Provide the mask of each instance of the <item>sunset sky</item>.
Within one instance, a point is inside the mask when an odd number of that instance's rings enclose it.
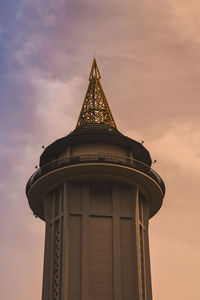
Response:
[[[44,241],[44,224],[40,219],[35,219],[29,207],[25,194],[26,182],[34,171],[42,151],[41,145],[48,145],[56,139],[65,136],[75,127],[88,84],[88,78],[95,50],[95,54],[102,77],[101,81],[117,126],[122,133],[139,141],[143,140],[153,159],[159,161],[152,166],[162,177],[166,185],[166,194],[162,208],[150,222],[150,245],[153,293],[154,300],[177,300],[200,299],[199,281],[200,277],[200,110],[200,5],[198,0],[146,0],[142,1],[130,0],[67,0],[21,0],[15,1],[1,0],[0,8],[0,140],[1,178],[0,182],[1,194],[0,225],[1,236],[0,265],[0,298],[4,300],[35,300],[41,298]]]

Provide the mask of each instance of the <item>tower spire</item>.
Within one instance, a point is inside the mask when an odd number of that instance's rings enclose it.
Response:
[[[102,87],[100,81],[101,75],[95,58],[94,58],[91,70],[89,77],[89,83],[87,91],[82,107],[76,127],[78,127],[84,124],[93,123],[98,123],[98,124],[102,123],[108,125],[112,127],[117,128],[111,112],[105,95]]]

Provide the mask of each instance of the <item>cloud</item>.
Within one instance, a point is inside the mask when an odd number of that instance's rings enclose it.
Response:
[[[185,0],[181,1],[169,1],[170,6],[171,4],[172,13],[174,20],[174,24],[179,33],[179,34],[182,39],[186,39],[196,43],[199,43],[199,34],[198,29],[200,25],[199,14],[199,4],[197,1],[193,0],[189,2]]]
[[[166,131],[160,139],[155,139],[151,142],[151,146],[155,154],[160,156],[164,160],[171,163],[175,164],[181,171],[193,173],[194,176],[198,174],[200,166],[199,142],[200,138],[200,128],[195,126],[195,124],[191,123],[174,123],[172,127],[169,131]]]
[[[77,108],[81,104],[80,98],[83,102],[83,96],[80,92],[83,84],[83,80],[78,76],[70,80],[66,81],[55,78],[56,79],[41,77],[38,73],[34,75],[32,80],[37,92],[37,104],[36,109],[35,116],[40,124],[39,127],[41,127],[44,132],[49,133],[49,138],[52,142],[52,137],[60,137],[61,134],[65,135],[69,133],[69,130],[75,128],[75,122],[79,112]]]

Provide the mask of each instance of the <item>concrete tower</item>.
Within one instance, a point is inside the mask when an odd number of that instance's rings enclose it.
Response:
[[[40,158],[40,167],[31,177],[28,182],[26,191],[30,206],[34,214],[46,222],[43,285],[42,300],[152,300],[148,231],[149,218],[155,215],[161,206],[165,191],[164,183],[158,174],[151,169],[151,160],[150,155],[143,145],[120,133],[117,129],[100,82],[100,73],[94,58],[89,80],[89,85],[75,130],[68,135],[55,141],[45,149]]]

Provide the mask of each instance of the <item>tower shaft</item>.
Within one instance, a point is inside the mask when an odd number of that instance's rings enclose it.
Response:
[[[149,205],[142,195],[138,186],[108,182],[99,182],[95,180],[83,182],[78,181],[70,182],[65,181],[52,191],[45,198],[45,207],[46,231],[43,294],[43,300],[80,300],[98,300],[102,299],[109,300],[136,299],[151,300],[151,286],[148,241],[148,229]]]

